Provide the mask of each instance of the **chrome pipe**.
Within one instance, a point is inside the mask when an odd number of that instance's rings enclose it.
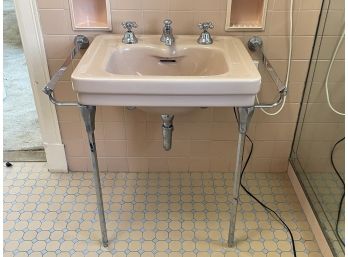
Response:
[[[80,105],[76,102],[61,102],[56,100],[53,95],[53,91],[52,90],[50,94],[48,94],[50,102],[52,102],[54,105],[59,106],[78,106]]]
[[[257,52],[261,55],[262,61],[265,66],[267,71],[277,87],[279,92],[279,98],[275,103],[265,104],[257,104],[253,107],[258,108],[273,108],[278,106],[284,101],[286,96],[288,92],[286,86],[281,80],[273,67],[266,56],[265,55],[262,49],[263,45],[263,42],[261,38],[256,36],[252,36],[249,40],[247,44],[249,50],[253,52]]]
[[[66,102],[60,102],[54,98],[53,93],[58,81],[60,80],[75,57],[79,52],[82,49],[87,49],[89,46],[89,41],[87,37],[83,35],[77,35],[74,40],[74,47],[71,51],[69,55],[66,59],[63,64],[59,69],[52,77],[51,79],[42,90],[43,92],[49,96],[49,100],[54,104],[58,106],[76,106],[80,105],[78,103]]]
[[[172,122],[173,124],[174,115],[171,115],[165,114],[161,116],[163,122],[162,127],[163,145],[164,150],[168,151],[171,150],[172,144],[172,133],[174,128]]]
[[[279,106],[285,99],[286,94],[287,96],[287,89],[285,89],[282,91],[278,93],[280,94],[278,99],[275,103],[265,104],[258,104],[254,105],[254,108],[273,108]]]

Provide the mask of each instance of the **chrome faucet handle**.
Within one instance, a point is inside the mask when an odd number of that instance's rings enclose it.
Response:
[[[171,26],[172,22],[173,24],[172,20],[168,19],[165,19],[163,22],[165,26]]]
[[[207,32],[209,28],[210,29],[213,29],[214,27],[213,23],[211,22],[201,22],[203,23],[199,23],[198,26],[199,28],[203,30],[203,32]]]
[[[213,29],[214,27],[213,23],[211,22],[201,22],[203,23],[199,23],[198,26],[201,30],[203,30],[200,36],[197,40],[198,43],[201,44],[205,45],[212,44],[213,42],[213,40],[209,32],[208,31],[209,29]]]
[[[133,29],[138,27],[137,23],[133,21],[126,21],[121,23],[122,27],[127,30],[124,35],[122,39],[122,42],[126,44],[135,44],[139,41],[138,40],[135,35],[133,31],[132,31]]]
[[[132,21],[125,21],[127,22],[122,22],[121,24],[124,29],[127,29],[127,32],[131,32],[133,28],[137,28],[138,26],[136,22]]]

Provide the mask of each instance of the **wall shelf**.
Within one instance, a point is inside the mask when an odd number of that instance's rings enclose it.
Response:
[[[73,31],[75,30],[110,31],[112,29],[111,22],[111,18],[110,5],[109,0],[69,0]]]
[[[228,0],[227,7],[227,11],[225,29],[227,31],[260,31],[264,30],[267,10],[267,6],[268,0]]]

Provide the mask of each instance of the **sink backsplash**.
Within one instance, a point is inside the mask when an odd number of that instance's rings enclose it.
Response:
[[[147,114],[139,110],[130,111],[122,107],[97,107],[97,120],[96,127],[97,147],[101,171],[114,171],[229,171],[234,169],[234,160],[237,136],[237,128],[232,109],[224,108],[198,109],[192,113],[176,116],[173,146],[171,153],[162,150],[160,115]],[[200,34],[196,24],[203,21],[212,21],[215,26],[211,35],[224,35],[239,36],[245,43],[252,35],[257,34],[263,37],[266,53],[279,74],[284,78],[287,65],[288,5],[286,0],[269,0],[267,14],[266,27],[264,32],[224,32],[227,0],[202,0],[198,1],[176,0],[110,0],[113,33],[123,33],[121,22],[127,20],[135,20],[139,26],[135,34],[160,34],[163,20],[168,17],[173,20],[174,34]],[[254,154],[248,169],[259,172],[267,171],[282,172],[287,170],[289,156],[303,89],[309,62],[321,1],[295,0],[293,67],[291,72],[289,96],[283,112],[275,117],[265,116],[261,111],[256,111],[249,133],[255,142]],[[72,46],[73,37],[77,33],[72,30],[68,0],[38,0],[39,12],[50,73],[53,74],[63,62]],[[78,109],[74,107],[58,107],[57,112],[62,138],[66,148],[69,170],[74,171],[90,170],[85,132]],[[70,67],[69,71],[57,87],[57,96],[61,99],[72,100],[76,98],[71,88],[70,76],[74,67]],[[260,99],[266,102],[274,100],[276,88],[260,66],[263,83]],[[80,32],[92,38],[97,34],[92,32]],[[73,66],[78,63],[76,59]]]

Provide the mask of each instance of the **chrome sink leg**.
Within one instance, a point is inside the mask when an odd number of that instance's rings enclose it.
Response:
[[[237,212],[239,199],[239,192],[242,168],[243,168],[243,158],[245,139],[248,126],[252,117],[254,111],[254,107],[238,107],[239,119],[239,134],[237,150],[236,165],[234,177],[233,193],[233,197],[231,209],[231,215],[229,231],[228,240],[228,247],[232,247],[235,242],[235,229]]]
[[[163,123],[162,127],[163,141],[163,148],[167,151],[169,151],[171,149],[172,143],[172,132],[174,128],[172,122],[173,124],[174,115],[163,114],[165,115],[161,115],[161,116]]]
[[[108,242],[106,226],[103,203],[101,186],[99,172],[97,156],[95,138],[94,132],[95,128],[95,120],[96,106],[84,106],[80,105],[80,110],[85,124],[89,142],[90,152],[90,157],[92,162],[93,170],[94,181],[96,192],[99,217],[101,231],[102,237],[102,242],[104,247],[108,247]]]

